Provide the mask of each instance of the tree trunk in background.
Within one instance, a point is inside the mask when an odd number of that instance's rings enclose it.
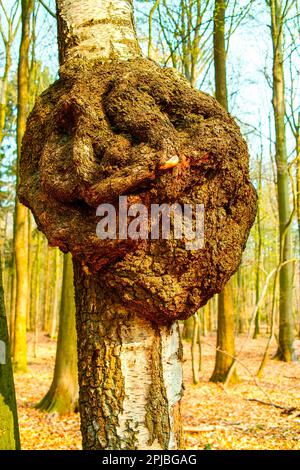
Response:
[[[213,37],[214,59],[215,83],[215,92],[216,98],[221,105],[228,111],[227,84],[227,77],[226,62],[227,58],[225,42],[225,18],[227,3],[225,0],[215,0],[214,15],[214,28]]]
[[[11,66],[12,61],[11,56],[11,45],[8,41],[5,45],[5,59],[4,70],[3,75],[1,79],[0,113],[0,145],[1,145],[4,137],[5,123],[6,119],[7,105],[7,93],[9,77],[9,73]]]
[[[198,312],[193,315],[193,336],[191,346],[192,369],[193,375],[193,383],[196,384],[199,382],[199,373],[201,370],[201,330],[200,332],[201,326]]]
[[[183,339],[191,341],[193,337],[194,324],[194,320],[193,317],[188,318],[190,319],[184,320],[183,324],[184,324],[182,333],[182,337]]]
[[[273,52],[273,104],[276,138],[276,144],[277,188],[279,219],[280,239],[280,261],[284,262],[292,258],[292,250],[291,227],[287,227],[291,213],[289,197],[289,180],[287,156],[286,141],[285,118],[285,90],[284,77],[283,48],[282,44],[284,25],[284,19],[282,16],[281,0],[270,0],[271,25]],[[281,268],[279,282],[280,286],[279,309],[279,341],[278,350],[275,356],[279,359],[287,362],[296,359],[293,346],[294,338],[294,324],[292,308],[293,286],[293,268],[291,263],[287,263]]]
[[[229,282],[223,291],[223,295],[219,295],[218,302],[218,318],[217,341],[217,347],[215,367],[211,378],[209,379],[213,382],[225,382],[230,368],[233,362],[235,354],[234,337],[234,318],[232,314],[228,316],[228,311],[232,311],[233,307],[232,284]],[[234,371],[231,376],[230,383],[235,383],[239,381],[236,371]],[[222,328],[219,327],[221,323]]]
[[[49,334],[52,339],[54,338],[57,332],[57,320],[58,320],[61,301],[60,300],[62,296],[61,281],[61,272],[60,253],[59,249],[55,249],[54,258],[54,281],[52,301],[52,310],[50,328]]]
[[[78,347],[78,360],[80,395],[79,402],[84,449],[176,449],[181,446],[181,429],[180,402],[182,390],[181,346],[178,325],[174,324],[171,328],[161,327],[125,311],[123,305],[113,304],[110,291],[101,282],[101,273],[89,276],[75,261],[74,268]],[[133,22],[133,9],[131,0],[118,0],[113,3],[107,0],[95,0],[78,1],[57,0],[60,62],[65,64],[72,63],[72,59],[79,55],[87,60],[116,58],[123,60],[141,55]],[[84,28],[84,35],[80,34]]]
[[[209,303],[205,305],[205,306],[202,310],[201,308],[201,313],[200,320],[202,320],[201,323],[201,327],[200,329],[201,333],[204,337],[207,336],[207,321],[209,314]]]
[[[77,360],[77,350],[75,320],[75,310],[74,293],[73,278],[72,259],[70,255],[64,255],[64,261],[63,278],[62,295],[60,311],[59,329],[53,382],[47,394],[36,407],[51,413],[67,414],[75,411],[78,407],[78,383]]]
[[[17,412],[17,406],[16,402],[12,368],[8,332],[4,303],[4,294],[2,284],[2,270],[1,259],[0,261],[0,450],[15,450],[20,449],[20,442]]]
[[[38,231],[37,236],[37,247],[35,265],[36,275],[36,279],[35,288],[33,292],[35,297],[34,296],[35,306],[33,320],[33,330],[34,334],[33,343],[33,357],[36,358],[37,356],[38,335],[40,314],[41,306],[41,262],[42,240],[42,233]]]
[[[5,134],[5,126],[8,107],[8,92],[9,78],[12,62],[12,46],[20,24],[17,3],[10,5],[4,5],[1,1],[1,17],[7,22],[5,25],[1,24],[1,38],[3,41],[5,51],[3,55],[1,52],[1,60],[4,55],[3,75],[0,80],[1,85],[0,98],[0,145],[1,147]],[[9,11],[5,8],[9,7]]]
[[[51,309],[50,304],[50,296],[52,276],[53,274],[52,269],[52,253],[47,243],[45,246],[45,252],[43,253],[45,266],[45,279],[43,297],[43,304],[42,309],[43,307],[42,318],[42,330],[49,334],[51,329],[50,325],[51,323],[51,317],[53,313],[53,309]]]
[[[300,249],[300,111],[298,115],[298,120],[295,138],[296,136],[296,153],[298,160],[297,159],[296,176],[296,185],[297,195],[296,199],[297,207],[297,213],[298,231],[298,235],[299,251]],[[298,280],[300,280],[300,263],[298,263]],[[298,338],[300,338],[300,321],[299,323]],[[298,309],[300,312],[300,307],[298,302]]]
[[[34,324],[36,312],[37,305],[36,298],[36,290],[38,273],[37,270],[37,257],[38,243],[35,242],[36,236],[32,240],[33,245],[31,250],[32,252],[32,257],[31,264],[32,262],[30,281],[30,287],[29,310],[29,321],[27,324],[27,330],[33,333],[34,329]]]
[[[26,332],[27,304],[29,296],[28,263],[28,209],[23,206],[16,196],[15,208],[14,231],[14,244],[16,275],[16,304],[14,334],[13,360],[16,371],[27,371],[27,353]],[[34,6],[34,0],[22,0],[22,31],[19,56],[18,77],[18,106],[17,129],[17,139],[18,161],[20,157],[22,139],[26,126],[26,119],[28,111],[28,76],[29,72],[28,57],[30,38],[30,19]]]
[[[300,248],[300,111],[298,115],[298,120],[296,132],[296,154],[298,159],[297,163],[296,172],[296,176],[297,184],[296,182],[297,192],[297,214],[298,230],[299,250]]]
[[[28,245],[28,273],[29,293],[29,297],[27,303],[27,318],[26,323],[27,327],[27,331],[33,331],[33,324],[31,320],[31,300],[33,292],[32,291],[32,281],[33,271],[34,260],[33,262],[34,254],[34,244],[32,234],[32,215],[30,211],[27,211],[28,219],[28,239],[27,237]],[[36,298],[36,295],[34,295],[34,298]]]
[[[182,47],[181,57],[182,63],[182,72],[187,80],[189,81],[192,87],[196,86],[197,79],[199,72],[197,69],[197,64],[200,54],[200,30],[202,19],[201,2],[197,0],[196,11],[194,8],[194,2],[180,0],[179,24],[180,23],[177,33]],[[183,336],[181,338],[192,341],[194,334],[194,318],[192,317],[184,321]],[[193,16],[196,16],[196,26],[194,29],[192,23]],[[156,2],[152,9],[154,9],[159,6],[159,2]],[[149,17],[149,25],[152,24],[153,19]],[[149,35],[149,46],[151,46],[151,37]],[[165,5],[167,9],[167,13],[169,8]],[[191,36],[194,31],[194,37]],[[151,51],[151,47],[147,48]]]
[[[208,302],[208,332],[211,333],[214,331],[214,325],[215,307],[215,297]]]
[[[11,283],[10,300],[10,308],[9,315],[10,319],[9,326],[9,333],[11,344],[11,349],[13,349],[14,335],[15,316],[16,298],[16,274],[15,269],[14,256],[12,256],[12,265],[11,269],[12,277]]]
[[[244,289],[244,276],[243,278],[240,268],[237,272],[236,277],[237,285],[233,286],[233,289],[237,289],[236,302],[236,306],[232,308],[237,312],[237,316],[236,320],[237,324],[237,330],[239,335],[245,334],[247,330],[247,306],[243,295]]]
[[[261,155],[258,162],[259,166],[258,171],[258,189],[257,187],[258,199],[257,214],[256,223],[257,229],[256,252],[256,268],[255,291],[255,303],[258,304],[260,296],[261,272],[262,245],[261,220],[260,201],[260,197],[262,193],[262,155]],[[260,333],[260,307],[257,311],[255,318],[255,326],[254,331],[253,338],[256,339]]]
[[[224,382],[226,378],[233,361],[232,357],[235,353],[234,324],[234,317],[232,295],[233,297],[233,279],[231,279],[225,287],[218,297],[218,319],[217,348],[216,359],[214,371],[210,380],[214,382]],[[214,58],[216,98],[219,102],[226,110],[228,109],[226,71],[225,25],[225,15],[227,2],[224,0],[215,0],[214,17]],[[231,383],[235,383],[238,379],[236,371],[231,375]]]

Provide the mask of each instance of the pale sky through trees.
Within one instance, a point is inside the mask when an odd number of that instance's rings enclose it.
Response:
[[[270,126],[271,121],[271,135],[274,135],[273,128],[273,121],[269,117],[272,113],[272,91],[267,82],[271,75],[272,59],[272,50],[270,34],[270,19],[265,0],[253,2],[248,15],[243,20],[231,36],[228,54],[228,84],[229,106],[230,112],[237,118],[248,141],[252,160],[260,151],[261,147],[260,128],[264,153],[264,161],[268,162],[270,158],[269,152]],[[56,40],[56,21],[40,4],[37,25],[36,59],[41,61],[43,68],[48,67],[52,76],[56,77],[58,64]],[[135,8],[138,32],[143,38],[147,37],[148,31],[147,15],[154,2],[143,2],[135,0]],[[287,56],[292,49],[292,67],[299,70],[300,63],[299,44],[295,44],[287,35],[286,40],[286,46]],[[202,86],[202,90],[212,94],[214,87],[212,66]],[[13,51],[13,64],[11,76],[15,74],[16,70],[19,39],[19,34],[15,41]],[[288,154],[292,156],[295,145],[294,139],[287,125],[287,132]],[[298,99],[294,100],[294,109],[299,109],[299,73],[293,73],[298,79],[295,85],[294,94]],[[248,0],[238,1],[236,16],[244,13]],[[289,78],[288,67],[286,67],[285,79],[287,86],[287,106],[289,112]],[[295,6],[289,13],[289,24],[292,30]],[[48,0],[48,4],[51,10],[55,13],[55,0]],[[0,67],[1,74],[3,69],[3,49],[1,44]],[[7,149],[6,156],[10,155],[14,148],[14,142],[11,142],[11,149]],[[142,39],[141,44],[145,54],[147,50],[146,41]],[[11,4],[11,0],[2,1],[6,7]],[[154,37],[157,25],[154,18]],[[296,31],[294,30],[295,37],[297,37]],[[212,38],[210,46],[212,49]],[[199,81],[203,80],[201,75]],[[209,17],[211,22],[210,10]]]

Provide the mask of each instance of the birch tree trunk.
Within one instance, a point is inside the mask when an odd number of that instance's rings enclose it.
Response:
[[[160,327],[126,310],[121,302],[112,301],[110,290],[101,281],[101,274],[90,276],[84,273],[79,263],[75,261],[74,270],[79,360],[78,366],[79,370],[81,423],[84,449],[177,449],[181,444],[180,400],[182,391],[181,347],[178,324],[169,327]]]
[[[78,262],[74,260],[74,278],[77,322],[79,381],[80,391],[79,405],[84,449],[178,449],[181,445],[180,401],[182,392],[181,345],[177,323],[170,327],[160,327],[125,309],[121,301],[113,300],[110,289],[101,282],[101,272],[89,276]],[[124,60],[141,55],[136,37],[133,18],[132,0],[120,0],[113,2],[106,0],[57,0],[60,63],[65,66],[72,65],[73,59],[80,58],[86,60],[118,58]]]
[[[58,39],[60,64],[71,63],[76,58],[82,58],[87,60],[102,59],[112,59],[117,58],[123,60],[135,57],[141,54],[136,36],[134,24],[132,0],[116,0],[112,3],[111,0],[57,0],[58,32]]]

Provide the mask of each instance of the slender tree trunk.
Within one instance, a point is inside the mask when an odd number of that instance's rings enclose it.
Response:
[[[227,3],[225,0],[215,0],[214,15],[214,29],[213,36],[214,58],[215,84],[215,92],[216,98],[221,105],[227,110],[228,109],[227,86],[227,77],[226,62],[227,58],[225,40],[225,18]]]
[[[300,111],[298,115],[298,120],[296,132],[296,153],[298,160],[297,159],[296,176],[297,197],[297,199],[296,197],[297,205],[297,216],[298,228],[298,232],[299,250],[300,248]]]
[[[34,292],[35,298],[34,296],[35,305],[33,321],[33,330],[34,334],[33,343],[33,357],[35,358],[37,357],[38,335],[39,325],[40,313],[41,301],[40,303],[41,297],[41,256],[42,234],[38,231],[37,238],[37,244],[36,261],[35,265],[36,275],[36,280]]]
[[[111,291],[101,281],[101,272],[94,275],[88,275],[78,263],[74,261],[74,278],[76,306],[78,348],[78,360],[80,395],[79,402],[84,449],[176,449],[181,446],[181,433],[180,402],[182,391],[181,346],[178,325],[174,324],[170,328],[158,326],[125,310],[122,303],[113,300]],[[57,0],[60,61],[65,67],[79,56],[85,60],[117,58],[123,60],[141,55],[133,22],[133,9],[131,0],[118,0],[113,3],[107,0],[92,0],[78,1]]]
[[[13,358],[15,370],[17,372],[27,370],[27,342],[26,338],[27,318],[27,306],[29,291],[28,286],[27,253],[27,209],[18,202],[16,202],[15,213],[15,233],[14,237],[16,272],[16,304],[15,311],[14,334],[14,339]]]
[[[17,409],[11,360],[7,323],[4,304],[4,296],[2,284],[2,270],[1,259],[0,261],[0,450],[15,450],[20,449],[20,441],[18,424]]]
[[[38,306],[36,300],[37,294],[36,296],[37,290],[37,279],[38,275],[37,268],[37,259],[38,241],[32,248],[32,263],[30,281],[30,288],[29,311],[29,321],[27,325],[27,330],[31,332],[34,331],[34,323],[36,314],[36,310]]]
[[[72,259],[70,255],[65,255],[64,260],[63,281],[59,328],[56,356],[54,375],[53,381],[49,390],[46,395],[37,406],[37,408],[53,413],[66,414],[73,412],[78,408],[78,384],[77,361],[77,350],[75,320],[75,309],[73,279]]]
[[[35,300],[36,296],[32,290],[32,280],[34,260],[33,259],[34,252],[33,248],[34,242],[33,244],[32,229],[32,215],[29,210],[28,212],[27,210],[28,220],[28,273],[29,293],[29,297],[27,303],[27,321],[26,319],[27,326],[27,330],[33,331],[33,324],[31,320],[31,299],[34,294],[34,298]]]
[[[243,294],[244,286],[244,279],[242,275],[240,268],[237,273],[237,299],[236,312],[238,313],[237,318],[237,327],[238,334],[245,334],[245,333],[247,329],[247,305],[244,298]]]
[[[6,119],[7,105],[7,93],[9,77],[9,73],[11,66],[12,61],[11,56],[11,45],[8,41],[5,45],[5,58],[4,71],[3,75],[1,79],[1,91],[0,114],[0,145],[1,145],[4,137],[5,123]]]
[[[223,291],[223,295],[219,295],[218,302],[218,319],[217,342],[217,347],[215,367],[211,379],[212,382],[225,382],[231,366],[234,360],[235,352],[234,342],[232,339],[234,332],[234,320],[233,315],[228,315],[228,312],[232,311],[232,284],[229,282]],[[234,383],[238,382],[238,377],[236,371],[234,371],[229,382]]]
[[[182,338],[189,341],[192,340],[193,336],[194,325],[194,321],[193,317],[190,317],[190,318],[186,320],[182,323],[184,323],[182,334]]]
[[[300,111],[298,115],[298,120],[295,138],[296,136],[296,153],[298,160],[297,159],[296,176],[296,185],[297,195],[296,199],[297,207],[297,212],[298,232],[298,236],[299,252],[300,250]],[[298,286],[300,282],[300,263],[298,263]],[[299,321],[298,334],[299,339],[300,337],[300,323]],[[300,301],[299,297],[298,299],[298,311],[300,311],[299,305]]]
[[[11,342],[11,348],[13,348],[15,324],[15,317],[16,295],[16,276],[14,259],[14,255],[12,253],[12,262],[11,273],[12,277],[11,281],[10,300],[10,309],[9,313],[10,317],[9,328],[9,334]]]
[[[196,66],[200,55],[200,29],[202,20],[201,9],[201,2],[197,0],[196,25],[197,25],[194,32],[194,37],[192,40],[192,32],[193,28],[192,21],[194,6],[192,2],[187,3],[186,1],[182,0],[180,2],[180,18],[181,26],[179,31],[182,47],[181,57],[183,66],[183,72],[185,77],[190,83],[192,87],[196,86],[198,71]],[[184,321],[183,339],[191,340],[194,336],[194,318],[192,317]],[[149,25],[152,21],[149,16]],[[156,2],[158,7],[159,2]]]
[[[50,313],[49,305],[50,301],[49,295],[50,297],[51,262],[50,254],[47,242],[45,243],[43,248],[44,272],[43,295],[43,300],[41,312],[41,329],[47,333],[49,333]]]
[[[62,289],[61,288],[61,273],[60,256],[60,252],[57,248],[55,251],[54,264],[54,288],[52,306],[51,322],[50,329],[50,337],[53,338],[55,337],[57,330],[57,322],[59,314],[60,306],[60,300],[62,296],[61,293]]]
[[[277,194],[278,198],[279,224],[280,232],[280,261],[284,262],[292,258],[292,250],[291,227],[287,227],[291,213],[290,204],[289,180],[287,156],[285,125],[285,94],[284,71],[282,41],[284,25],[284,19],[282,16],[281,0],[270,0],[271,25],[273,48],[273,103],[276,137]],[[279,344],[276,356],[279,359],[285,361],[291,361],[295,359],[295,354],[293,346],[294,338],[294,325],[292,309],[293,287],[293,268],[291,263],[286,263],[280,271],[279,283],[280,287],[279,310]]]
[[[3,275],[5,269],[5,282],[3,278],[3,286],[5,294],[5,299],[6,311],[10,313],[11,305],[11,293],[12,273],[12,269],[10,265],[11,264],[5,265],[4,263],[3,270]],[[9,333],[10,331],[10,326],[11,318],[7,316],[8,327]],[[4,274],[3,277],[4,279]]]
[[[14,3],[9,1],[7,5],[1,2],[1,15],[7,22],[4,27],[1,24],[1,38],[3,42],[5,51],[4,55],[5,59],[4,58],[3,74],[0,80],[0,147],[2,143],[5,135],[5,125],[8,106],[8,92],[9,78],[12,62],[12,46],[19,27],[20,21],[14,22],[17,18],[17,10],[18,6],[15,2],[14,8],[10,9],[9,3]],[[9,11],[6,9],[8,5]]]
[[[225,382],[227,374],[233,361],[232,357],[235,353],[234,326],[234,317],[232,295],[233,297],[233,280],[231,279],[225,287],[218,297],[218,321],[217,344],[217,350],[215,366],[213,374],[210,380],[216,382]],[[216,98],[225,109],[228,109],[227,94],[226,65],[225,28],[225,20],[226,6],[227,2],[224,0],[215,0],[214,19],[214,58]],[[236,370],[232,375],[231,382],[235,382],[238,380]]]
[[[209,310],[210,306],[209,305],[209,301],[202,310],[201,313],[202,313],[201,317],[202,315],[202,328],[200,328],[201,332],[204,337],[207,336],[207,327],[209,314]]]
[[[214,308],[214,298],[208,302],[208,332],[211,333],[213,332],[213,326]]]
[[[256,222],[257,226],[257,230],[256,253],[256,268],[255,291],[255,303],[257,304],[259,300],[260,296],[261,271],[262,246],[261,220],[260,205],[258,201],[257,211],[257,218]],[[256,339],[260,333],[260,309],[258,309],[256,314],[255,321],[255,326],[254,331],[253,338]],[[259,160],[258,183],[258,196],[260,201],[262,185],[262,156]]]
[[[28,209],[20,203],[16,197],[15,209],[14,232],[14,246],[16,273],[16,304],[14,334],[14,339],[13,358],[16,371],[27,371],[27,351],[26,332],[27,304],[29,296],[28,263]],[[30,40],[30,18],[34,5],[34,0],[22,0],[22,31],[19,55],[18,78],[18,106],[17,129],[17,138],[18,160],[19,161],[21,150],[21,142],[26,126],[26,119],[28,112],[28,75],[29,71],[28,60],[28,56]]]
[[[200,320],[197,312],[192,318],[193,318],[194,327],[193,330],[193,336],[191,346],[192,369],[193,375],[193,383],[196,384],[199,382],[199,372],[201,369],[201,342],[200,327],[201,329]],[[198,361],[197,362],[197,357],[198,353],[199,355]],[[200,349],[199,347],[200,344]]]
[[[148,51],[147,55],[149,59],[153,59],[152,54],[152,43],[153,35],[152,37],[153,23],[153,16],[155,12],[159,6],[160,2],[160,0],[155,0],[154,4],[153,5],[150,10],[149,14],[148,23]]]

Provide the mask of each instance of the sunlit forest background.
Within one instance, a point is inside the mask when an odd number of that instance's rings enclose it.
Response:
[[[300,368],[297,362],[300,340],[300,45],[300,0],[229,0],[226,5],[225,18],[227,105],[229,111],[239,124],[249,147],[251,176],[258,195],[258,211],[240,267],[222,294],[222,303],[216,296],[192,318],[181,324],[185,353],[186,392],[183,405],[187,447],[196,449],[259,448],[300,448]],[[28,115],[36,98],[57,78],[58,59],[54,0],[34,0],[26,18],[21,16],[21,0],[0,0],[0,94],[0,248],[6,309],[18,399],[21,439],[24,448],[80,448],[77,408],[78,395],[72,275],[68,259],[58,249],[49,247],[46,238],[37,229],[32,214],[16,200],[18,155],[25,124],[18,111],[23,110]],[[215,96],[217,87],[216,56],[214,49],[214,0],[134,0],[138,36],[144,54],[164,67],[175,67],[195,87]]]

